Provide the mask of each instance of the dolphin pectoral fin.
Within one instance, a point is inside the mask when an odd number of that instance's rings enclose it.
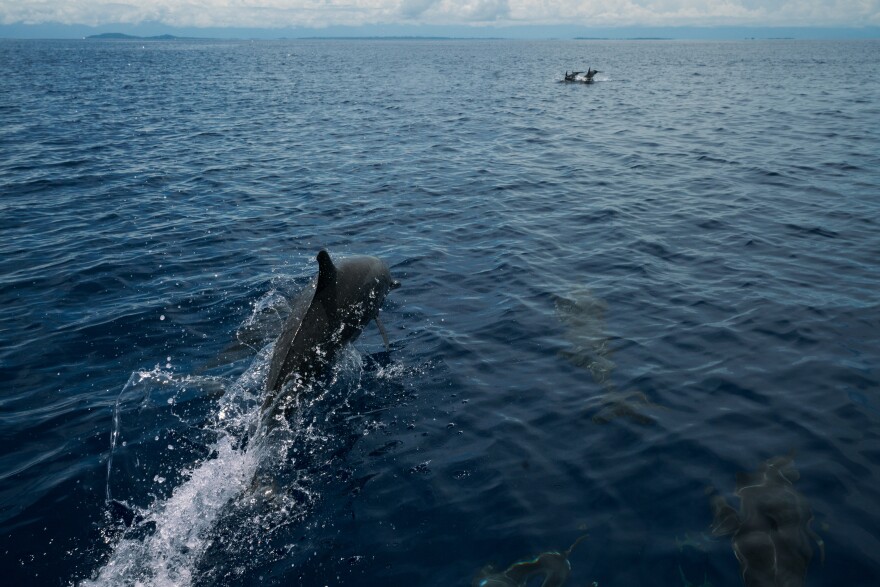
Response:
[[[379,330],[381,335],[387,352],[390,352],[390,345],[388,337],[385,329],[377,314],[375,318],[376,324]]]
[[[807,528],[807,532],[810,538],[814,540],[819,548],[820,552],[820,560],[824,565],[825,559],[825,544],[823,539],[808,525]]]
[[[718,537],[728,535],[733,533],[740,527],[741,522],[737,512],[732,508],[722,496],[718,494],[714,494],[711,498],[711,504],[714,519],[710,528],[712,535]]]

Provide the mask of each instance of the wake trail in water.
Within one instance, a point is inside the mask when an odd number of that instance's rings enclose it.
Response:
[[[258,447],[243,448],[239,436],[255,415],[257,403],[246,390],[260,381],[270,349],[260,352],[249,370],[230,385],[224,385],[218,378],[193,376],[180,377],[159,368],[134,373],[120,393],[114,409],[106,492],[107,504],[127,508],[131,526],[115,544],[109,559],[93,578],[82,582],[83,587],[152,585],[158,587],[191,585],[199,562],[213,539],[213,530],[225,506],[248,489],[262,457]],[[202,395],[210,385],[209,395],[217,392],[218,383],[221,390],[220,405],[213,422],[206,427],[216,434],[216,440],[201,447],[208,456],[177,472],[183,480],[166,499],[154,496],[150,505],[142,509],[114,499],[114,455],[127,444],[119,441],[123,436],[123,409],[127,399],[141,397],[139,409],[131,415],[134,420],[156,404],[170,406],[186,402],[186,392],[196,389]],[[167,479],[157,474],[152,482],[162,485]],[[186,423],[183,416],[176,415],[174,423]],[[165,399],[168,390],[173,390],[174,394]],[[137,466],[145,464],[135,457]],[[168,451],[176,447],[169,443]]]
[[[363,357],[350,345],[340,356],[329,382],[303,388],[286,423],[265,436],[255,431],[260,417],[259,399],[271,350],[271,344],[260,352],[247,373],[226,387],[218,405],[211,404],[209,423],[193,426],[185,408],[170,416],[168,405],[184,406],[187,392],[197,386],[202,394],[206,383],[217,385],[217,378],[177,377],[160,370],[135,373],[118,401],[111,438],[115,457],[108,467],[108,510],[124,510],[123,521],[109,521],[104,536],[111,549],[108,560],[89,580],[79,583],[85,587],[151,586],[156,587],[210,585],[248,575],[255,566],[268,563],[297,546],[287,529],[308,522],[337,472],[339,454],[346,454],[359,435],[351,433],[363,417],[375,418],[385,409],[374,403],[371,393],[362,393]],[[188,430],[212,434],[213,440],[197,447],[196,456],[176,461],[168,455],[179,451]],[[126,397],[130,400],[143,396],[138,411],[127,416],[150,421],[146,433],[133,424],[127,431],[123,411]],[[164,426],[178,429],[176,445],[154,431]],[[147,413],[157,405],[163,409],[164,424],[155,425]],[[397,377],[396,369],[380,369],[375,376],[381,379]],[[136,439],[126,445],[126,434]],[[144,508],[131,504],[149,502]],[[131,496],[131,503],[119,499]]]
[[[273,344],[268,344],[258,351],[248,369],[236,379],[196,375],[180,376],[159,367],[133,373],[115,401],[107,470],[106,502],[110,511],[123,510],[124,527],[118,520],[110,520],[104,536],[112,550],[107,561],[90,579],[78,583],[85,587],[138,586],[183,587],[198,583],[199,564],[217,537],[218,522],[229,513],[229,506],[250,491],[262,463],[265,467],[269,451],[260,443],[246,443],[247,433],[259,421],[259,395],[264,383]],[[273,291],[254,305],[254,313],[241,328],[248,327],[265,312],[266,300],[275,302]],[[191,456],[179,456],[186,445]],[[178,485],[167,495],[168,486],[176,481]],[[247,342],[258,345],[257,336]],[[149,506],[135,505],[148,500]]]
[[[147,514],[144,522],[155,526],[155,532],[143,540],[124,538],[118,543],[109,560],[94,579],[81,583],[86,586],[152,585],[158,587],[178,587],[192,584],[194,570],[212,540],[211,532],[223,507],[245,490],[254,475],[259,458],[249,451],[236,449],[229,437],[224,437],[214,447],[217,457],[203,463],[192,471],[189,480],[174,490],[170,498],[156,503]]]

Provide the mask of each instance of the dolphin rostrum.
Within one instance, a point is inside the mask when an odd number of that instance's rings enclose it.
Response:
[[[739,563],[744,585],[748,587],[803,587],[807,570],[812,557],[811,539],[817,542],[824,562],[824,543],[810,527],[814,515],[805,500],[794,488],[793,483],[800,478],[790,455],[768,459],[755,473],[738,473],[736,494],[741,502],[739,513],[715,492],[711,500],[714,517],[712,532],[715,536],[732,535],[733,550]]]
[[[392,279],[388,266],[379,258],[371,256],[353,256],[334,262],[326,250],[322,250],[317,254],[318,276],[292,302],[292,310],[275,345],[266,385],[266,396],[262,404],[262,422],[269,430],[283,417],[287,416],[290,405],[302,383],[320,376],[333,363],[338,350],[358,337],[365,326],[372,320],[376,321],[387,349],[389,342],[378,315],[382,304],[389,291],[400,286],[399,282]],[[297,381],[291,385],[284,385],[293,379]]]

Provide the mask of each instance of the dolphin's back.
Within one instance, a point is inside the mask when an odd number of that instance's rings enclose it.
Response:
[[[285,373],[284,364],[291,351],[294,341],[301,328],[302,324],[311,305],[315,294],[316,283],[314,279],[297,297],[293,303],[292,311],[284,325],[281,334],[275,344],[266,387],[270,391],[275,391],[281,386],[283,373]]]
[[[317,257],[319,271],[317,277],[294,299],[292,311],[275,345],[266,383],[266,396],[262,405],[264,420],[272,421],[286,410],[287,399],[293,397],[290,391],[281,392],[286,382],[296,375],[304,382],[318,376],[332,363],[339,348],[356,339],[365,325],[372,319],[378,319],[378,313],[388,291],[397,284],[391,278],[387,265],[378,258],[365,256],[346,258],[335,264],[327,252],[322,250]]]

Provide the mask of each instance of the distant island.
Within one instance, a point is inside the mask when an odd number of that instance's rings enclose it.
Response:
[[[101,33],[103,34],[91,35],[85,38],[89,39],[112,40],[174,40],[183,39],[185,38],[167,34],[152,36],[146,36],[148,37],[131,35],[120,33]]]
[[[617,40],[640,41],[644,41],[651,40],[649,41],[664,40],[675,40],[674,38],[668,37],[599,37],[574,37],[573,40]]]
[[[434,36],[409,36],[406,35],[402,36],[326,36],[294,37],[293,38],[285,37],[279,38],[279,40],[333,40],[356,41],[370,40],[405,41],[409,41],[438,40],[442,41],[451,40],[498,40],[497,38],[483,37],[473,39],[467,38],[467,39],[456,37]]]
[[[265,40],[356,40],[360,41],[367,40],[412,41],[431,40],[501,40],[501,37],[483,37],[473,38],[463,37],[403,35],[397,36],[386,36],[320,36],[298,37],[281,37]],[[105,33],[88,36],[84,39],[103,40],[202,40],[211,39],[208,37],[184,37],[167,34],[154,36],[137,36],[116,32],[118,33]]]

